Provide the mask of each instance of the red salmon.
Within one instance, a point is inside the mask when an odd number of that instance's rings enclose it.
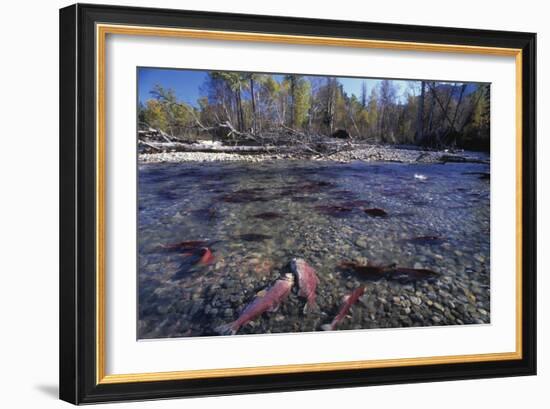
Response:
[[[170,251],[176,251],[180,250],[181,251],[186,252],[198,249],[198,248],[206,246],[208,242],[204,240],[192,240],[188,241],[184,241],[176,243],[166,244],[161,244],[159,249]]]
[[[235,335],[242,326],[255,319],[263,313],[267,311],[275,311],[283,300],[286,299],[293,285],[293,276],[290,274],[286,274],[284,278],[277,280],[268,290],[259,292],[254,299],[243,311],[237,320],[228,324],[222,325],[216,328],[215,331],[223,335]]]
[[[357,302],[358,299],[363,295],[365,290],[364,287],[360,287],[356,289],[350,294],[344,297],[344,303],[341,308],[339,312],[330,324],[326,324],[322,326],[322,330],[330,331],[335,330],[336,326],[340,324],[348,313],[352,305]]]
[[[215,258],[211,250],[207,247],[203,247],[195,250],[189,251],[182,254],[184,258],[178,269],[173,277],[173,279],[179,280],[185,277],[190,273],[196,271],[198,267],[203,267],[208,265],[212,263],[215,259]]]
[[[299,288],[299,292],[298,295],[307,299],[307,301],[303,311],[305,314],[314,310],[318,310],[316,302],[316,288],[319,282],[318,278],[315,271],[305,260],[298,258],[293,258],[290,263],[291,271],[297,276]]]
[[[198,263],[198,264],[203,265],[207,265],[212,263],[215,259],[215,258],[212,252],[208,247],[203,247],[205,248],[201,249],[202,255]]]

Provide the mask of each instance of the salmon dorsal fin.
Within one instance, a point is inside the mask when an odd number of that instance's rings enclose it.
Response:
[[[260,297],[260,298],[265,296],[267,292],[265,289],[263,289],[256,293],[256,297]]]

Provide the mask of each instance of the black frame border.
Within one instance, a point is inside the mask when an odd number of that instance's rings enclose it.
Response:
[[[60,10],[60,314],[60,399],[76,404],[118,401],[315,389],[527,375],[536,375],[536,34],[530,33],[374,23],[160,9],[77,4]],[[187,380],[106,384],[96,384],[96,190],[95,27],[95,23],[103,23],[297,35],[323,36],[377,40],[513,48],[522,49],[522,106],[523,112],[522,131],[522,255],[522,323],[522,359],[518,360],[330,371],[289,374],[245,376]]]

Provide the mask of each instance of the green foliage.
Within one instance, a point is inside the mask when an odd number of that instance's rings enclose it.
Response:
[[[367,105],[367,122],[369,131],[368,133],[374,136],[379,134],[378,123],[379,125],[379,115],[378,113],[379,109],[378,98],[378,94],[375,88],[373,88],[369,97]]]
[[[193,121],[193,108],[186,104],[178,102],[175,93],[172,89],[166,89],[157,84],[151,92],[152,98],[146,101],[145,105],[142,109],[140,115],[142,119],[141,121],[149,126],[162,131],[173,136],[183,136],[187,128],[190,127]]]
[[[475,92],[471,94],[470,98],[472,107],[471,116],[465,122],[461,136],[460,144],[470,149],[476,149],[489,150],[490,144],[490,88],[489,84],[481,84]]]
[[[311,104],[311,84],[303,76],[297,75],[289,75],[284,79],[286,80],[290,99],[290,117],[289,126],[300,130],[307,125],[308,115]]]
[[[285,128],[291,128],[299,134],[332,135],[337,129],[343,129],[356,140],[395,144],[421,144],[434,147],[453,146],[488,150],[490,130],[490,85],[421,81],[411,81],[406,89],[400,89],[393,80],[382,80],[374,87],[367,89],[367,82],[362,83],[358,95],[348,94],[338,79],[334,77],[312,77],[291,74],[283,77],[267,74],[212,71],[201,89],[202,95],[194,107],[178,101],[174,91],[157,85],[151,92],[152,98],[138,107],[139,121],[172,135],[186,135],[199,124],[202,129],[215,129],[217,125],[228,122],[239,131],[236,135],[246,134],[260,136],[265,133],[275,134]]]
[[[154,99],[149,99],[146,103],[146,107],[144,111],[144,122],[152,127],[166,132],[168,127],[168,121],[167,116],[162,104],[158,100]]]
[[[247,79],[245,74],[233,72],[213,71],[209,74],[212,78],[221,80],[225,82],[229,87],[233,91],[237,91],[243,88],[246,84]]]

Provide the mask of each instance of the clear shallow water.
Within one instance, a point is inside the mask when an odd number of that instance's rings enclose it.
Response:
[[[338,328],[345,329],[488,323],[490,310],[489,289],[490,181],[477,173],[489,172],[489,165],[459,164],[336,163],[297,161],[277,161],[258,163],[211,163],[145,164],[139,166],[139,306],[138,334],[142,338],[216,335],[214,327],[233,320],[258,291],[266,288],[286,270],[291,257],[302,257],[317,270],[320,282],[317,290],[320,313],[303,316],[303,301],[293,293],[277,312],[267,313],[250,325],[242,328],[239,334],[254,333],[316,331],[337,313],[343,296],[361,284],[366,286],[365,295]],[[370,282],[350,271],[342,271],[337,264],[350,260],[386,265],[393,263],[403,267],[426,268],[442,274],[438,281],[407,284],[385,280]],[[158,251],[160,246],[183,241],[208,239],[215,259],[209,266],[194,266],[178,279],[173,279],[184,258],[179,252]],[[363,211],[367,208],[382,208],[388,217],[371,217]],[[418,237],[434,236],[438,239],[425,242]],[[415,173],[427,176],[426,180],[415,179]]]

